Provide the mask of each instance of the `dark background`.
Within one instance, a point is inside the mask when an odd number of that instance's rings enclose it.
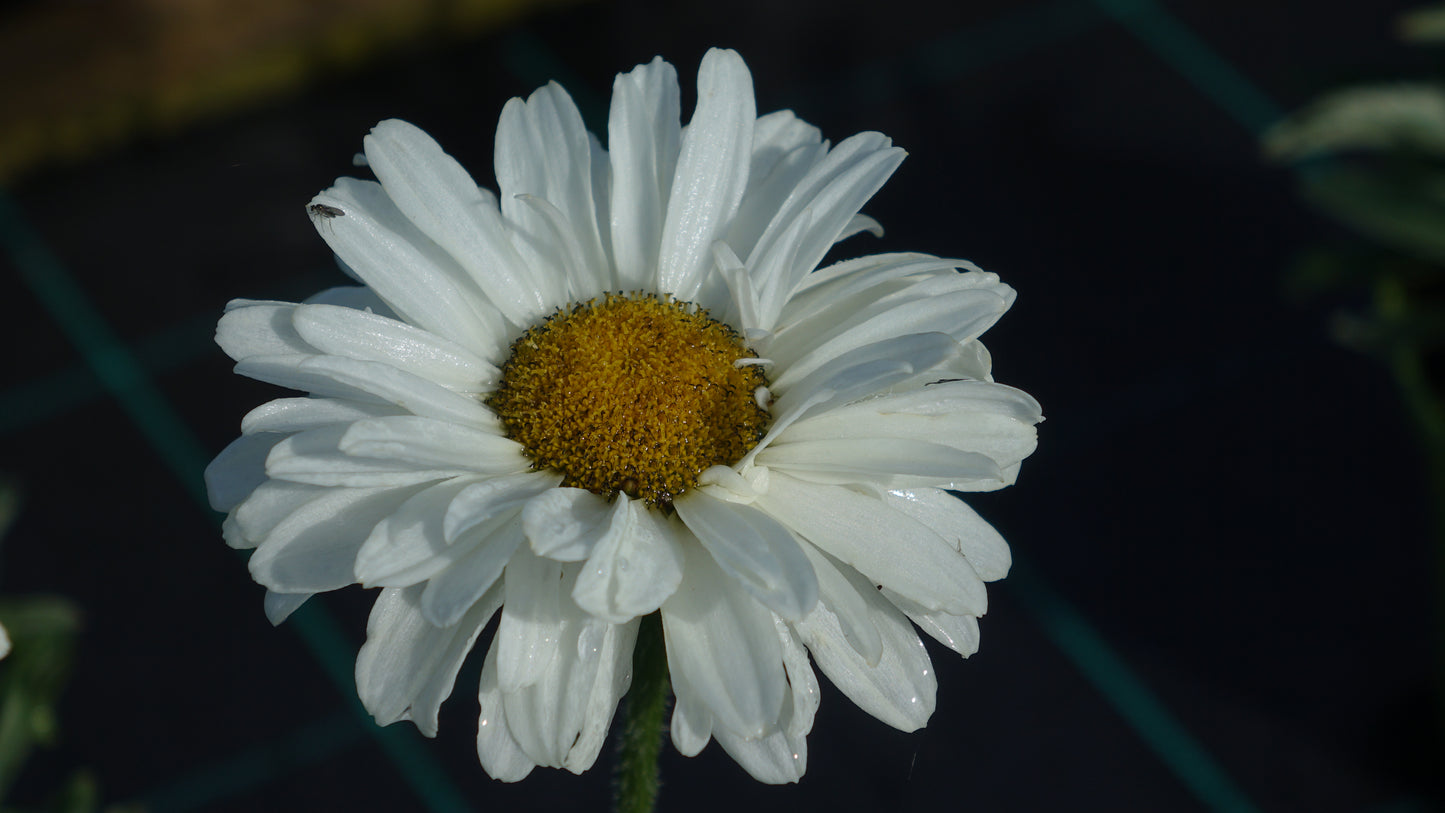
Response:
[[[599,810],[609,801],[611,748],[584,777],[541,769],[517,786],[489,781],[474,758],[476,656],[443,711],[441,737],[426,742],[406,723],[381,732],[358,714],[349,674],[371,597],[357,587],[325,598],[325,611],[272,630],[261,612],[261,593],[199,499],[199,468],[237,434],[240,415],[280,391],[236,376],[209,337],[224,302],[233,297],[296,299],[341,280],[302,209],[313,194],[346,173],[367,129],[388,116],[418,123],[490,187],[492,133],[503,102],[556,77],[575,97],[593,129],[602,128],[613,75],[661,53],[678,67],[689,112],[698,59],[710,44],[739,48],[754,72],[760,112],[790,107],[836,142],[858,130],[882,130],[912,155],[866,210],[888,228],[884,239],[852,238],[839,256],[907,249],[972,259],[1019,290],[1018,304],[987,337],[998,379],[1038,396],[1048,418],[1016,488],[970,500],[1012,543],[1016,572],[993,589],[980,652],[966,662],[930,642],[939,677],[938,709],[926,730],[903,735],[868,717],[827,686],[801,784],[777,789],[755,783],[714,744],[695,760],[665,750],[662,810],[1295,811],[1401,812],[1438,810],[1439,760],[1429,702],[1434,595],[1424,460],[1384,367],[1331,341],[1331,314],[1361,305],[1348,294],[1302,301],[1285,295],[1284,273],[1305,248],[1351,238],[1298,202],[1293,173],[1262,160],[1257,135],[1283,113],[1348,80],[1420,74],[1433,57],[1395,42],[1391,22],[1407,2],[1021,1],[741,2],[683,7],[625,0],[545,9],[468,38],[434,30],[352,68],[326,70],[272,100],[19,176],[0,200],[3,382],[0,392],[0,467],[25,489],[21,516],[4,541],[2,592],[70,595],[86,614],[74,675],[61,703],[61,746],[33,759],[20,796],[35,799],[72,767],[92,768],[108,802],[143,802],[155,811],[381,809]]]

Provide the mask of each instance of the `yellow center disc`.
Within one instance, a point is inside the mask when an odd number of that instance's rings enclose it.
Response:
[[[771,417],[756,395],[767,383],[760,366],[736,362],[754,357],[734,330],[710,318],[705,310],[650,294],[610,295],[556,313],[514,342],[498,388],[485,402],[497,412],[510,437],[522,444],[535,466],[563,472],[563,484],[610,496],[620,492],[667,510],[673,499],[697,484],[698,476],[710,466],[735,464],[760,440]]]

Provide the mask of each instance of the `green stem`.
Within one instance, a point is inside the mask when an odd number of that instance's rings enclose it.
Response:
[[[663,720],[669,695],[669,680],[660,613],[654,613],[642,619],[633,656],[633,682],[625,702],[625,721],[616,773],[616,792],[614,807],[615,813],[652,813],[660,786],[658,762],[662,744]]]

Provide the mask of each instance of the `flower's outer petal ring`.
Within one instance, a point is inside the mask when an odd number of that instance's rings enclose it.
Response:
[[[615,501],[606,532],[597,542],[579,576],[572,595],[578,606],[595,616],[614,623],[620,623],[652,612],[661,606],[681,583],[683,561],[682,544],[672,522],[658,517],[641,502],[619,496]]]
[[[413,373],[454,391],[468,393],[480,392],[499,377],[496,367],[454,342],[403,322],[351,309],[329,305],[300,305],[292,315],[293,327],[304,341],[324,354],[381,362]]]
[[[874,589],[864,593],[883,641],[883,653],[877,664],[870,667],[847,641],[838,626],[836,617],[823,605],[795,628],[822,672],[860,708],[887,724],[904,731],[912,731],[924,726],[935,708],[936,680],[925,648],[905,616]]]
[[[697,703],[708,710],[713,722],[713,734],[723,730],[744,738],[760,738],[776,728],[787,684],[772,614],[722,571],[699,545],[686,545],[683,583],[663,605],[662,614],[668,664],[679,702]]]
[[[352,178],[338,178],[334,186],[316,197],[312,204],[336,208],[345,214],[318,222],[317,231],[347,267],[351,268],[391,309],[409,323],[456,342],[484,358],[493,358],[505,345],[505,329],[494,307],[470,280],[456,258],[423,234],[415,221],[401,211],[379,184]]]
[[[479,703],[480,709],[477,742],[479,760],[484,770],[494,779],[505,782],[516,782],[526,777],[537,764],[523,750],[511,732],[506,716],[502,693],[498,681],[498,647],[494,641],[487,654],[481,674],[479,689]]]
[[[1007,543],[999,533],[964,501],[944,491],[926,488],[884,492],[881,496],[887,506],[926,525],[965,556],[973,568],[984,581],[994,581],[1006,577],[1011,565],[1011,554]]]
[[[701,490],[694,490],[674,502],[677,514],[712,556],[725,573],[732,577],[752,596],[788,620],[799,620],[811,611],[817,600],[818,583],[811,564],[788,529],[766,514],[750,506],[718,500]]]
[[[290,397],[270,401],[252,410],[241,421],[242,434],[268,433],[293,433],[377,417],[405,414],[401,408],[393,405],[341,399],[324,398]]]
[[[884,588],[881,593],[920,628],[941,643],[964,657],[968,657],[978,651],[980,636],[977,617],[969,615],[957,615],[936,611],[929,611],[892,590]]]
[[[463,661],[483,628],[502,603],[499,589],[473,606],[465,618],[453,627],[440,628],[428,623],[418,608],[421,586],[407,588],[388,588],[381,591],[372,609],[367,626],[367,639],[359,651],[356,664],[356,682],[360,699],[379,724],[384,726],[400,720],[412,720],[424,737],[436,736],[440,703],[449,696]]]
[[[421,598],[421,611],[428,621],[437,626],[449,626],[457,621],[466,610],[497,582],[523,539],[516,517],[504,514],[495,521],[478,528],[453,544],[456,556],[443,570],[429,579]]]
[[[625,74],[620,74],[615,78],[607,131],[611,166],[610,230],[619,288],[625,290],[649,289],[657,278],[658,252],[681,140],[679,88],[675,68],[660,57]]]
[[[285,439],[285,435],[268,433],[256,435],[243,435],[227,445],[205,469],[204,478],[211,507],[216,511],[229,512],[238,506],[258,487],[266,481],[265,461],[274,447]]]
[[[426,133],[404,121],[389,120],[379,123],[363,141],[368,162],[398,210],[465,269],[471,282],[480,288],[487,300],[515,325],[528,327],[565,300],[565,281],[530,269],[515,248],[494,196],[479,188],[471,176]]]
[[[704,56],[698,72],[698,105],[682,137],[680,151],[670,192],[659,251],[657,289],[685,301],[694,301],[713,262],[712,242],[725,236],[745,191],[756,111],[751,76],[741,57],[732,50],[712,49]]]
[[[768,492],[760,497],[757,505],[813,544],[862,573],[873,582],[898,591],[928,609],[960,614],[983,615],[988,601],[983,583],[966,559],[928,527],[885,505],[881,500],[843,487],[805,483],[779,471],[772,471]]]

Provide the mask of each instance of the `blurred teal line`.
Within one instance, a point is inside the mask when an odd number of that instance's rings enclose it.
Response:
[[[1194,85],[1197,90],[1225,111],[1250,133],[1258,135],[1283,116],[1283,111],[1249,79],[1223,58],[1200,37],[1152,0],[1094,0],[1097,4]]]
[[[141,798],[138,805],[149,813],[182,813],[210,809],[222,801],[268,783],[294,770],[313,764],[364,741],[364,733],[353,714],[341,713],[295,730],[283,739],[252,748],[233,757],[191,774]]]
[[[1083,615],[1049,586],[1042,576],[1016,554],[1005,587],[1019,595],[1053,642],[1138,735],[1207,809],[1218,813],[1258,813],[1258,809],[1186,727],[1116,653]]]
[[[108,394],[109,390],[88,362],[82,361],[41,377],[12,385],[0,393],[0,437],[23,430],[37,423],[56,418]],[[211,340],[220,310],[219,306],[213,311],[196,315],[161,329],[132,343],[131,354],[135,362],[152,376],[170,372],[207,358],[222,362],[224,357]],[[300,299],[323,288],[336,284],[338,275],[334,268],[299,276],[275,287],[279,289],[271,294],[275,298],[289,300]]]
[[[0,249],[8,254],[28,287],[74,345],[94,374],[99,378],[197,504],[212,517],[201,476],[209,456],[130,351],[119,340],[67,270],[24,219],[13,199],[0,191]],[[454,786],[414,738],[397,729],[380,728],[365,720],[364,724],[429,811],[464,811],[470,809]],[[345,639],[331,616],[314,600],[293,615],[291,624],[359,715],[366,717],[356,696],[349,652],[340,643]]]
[[[33,380],[16,384],[0,393],[0,436],[17,432],[85,405],[108,393],[107,387],[88,363],[82,362]],[[166,328],[134,344],[133,357],[140,366],[151,374],[165,373],[219,352],[210,341],[216,319],[215,314],[206,314]]]

